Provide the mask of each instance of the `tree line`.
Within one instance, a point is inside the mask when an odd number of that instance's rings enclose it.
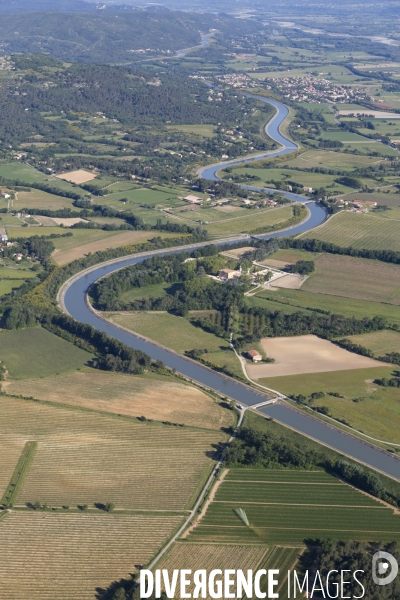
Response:
[[[316,467],[332,473],[354,486],[378,498],[386,501],[396,506],[400,506],[400,494],[395,494],[387,490],[381,479],[377,474],[358,465],[345,461],[327,457],[324,450],[316,450],[305,447],[299,442],[276,434],[263,432],[249,426],[239,428],[236,438],[223,449],[222,457],[227,466],[242,466],[271,468],[282,467],[296,469],[311,469]]]

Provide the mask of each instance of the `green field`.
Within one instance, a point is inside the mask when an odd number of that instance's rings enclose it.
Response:
[[[16,379],[38,378],[74,370],[81,368],[93,359],[92,355],[42,328],[35,327],[20,330],[4,331],[0,333],[0,359],[5,365],[11,378]]]
[[[374,157],[344,154],[338,151],[320,150],[311,150],[300,154],[294,159],[287,161],[286,165],[294,167],[306,168],[321,167],[344,170],[351,170],[355,168],[372,166],[380,163],[382,159]],[[296,172],[294,172],[292,177],[296,178]]]
[[[277,569],[281,574],[279,581],[279,587],[276,589],[280,592],[279,597],[283,599],[287,593],[284,586],[287,579],[287,572],[293,570],[301,555],[302,549],[298,548],[292,548],[288,547],[276,546],[272,550],[267,556],[259,568],[267,570]],[[260,590],[265,593],[268,593],[267,577],[264,576],[261,580]]]
[[[205,348],[209,351],[201,356],[221,367],[225,365],[239,377],[242,377],[242,370],[239,362],[232,350],[228,342],[197,327],[188,319],[167,313],[153,312],[135,312],[123,314],[110,314],[112,321],[128,329],[150,338],[182,354],[187,350],[191,350],[195,348]]]
[[[23,163],[13,162],[14,163],[2,164],[0,166],[0,176],[6,179],[16,180],[17,179],[22,181],[26,183],[43,182],[48,179],[46,175],[27,165]]]
[[[341,419],[350,426],[378,440],[396,444],[400,444],[400,409],[398,388],[388,388],[380,386],[374,383],[374,379],[391,378],[396,370],[396,365],[391,366],[317,373],[266,378],[260,379],[259,383],[288,395],[302,395],[307,397],[316,392],[324,392],[325,396],[313,402],[311,406],[323,406],[327,408],[331,416],[337,419]],[[331,392],[344,397],[338,398],[330,395]]]
[[[315,259],[315,270],[302,285],[302,289],[307,292],[363,299],[364,300],[399,305],[400,301],[400,266],[373,260],[330,254],[322,254]]]
[[[21,287],[25,281],[20,279],[16,280],[8,279],[2,279],[0,276],[0,297],[11,293],[13,289],[15,289]]]
[[[377,356],[382,356],[387,353],[394,352],[400,352],[400,333],[394,331],[384,330],[360,335],[348,336],[354,343],[359,344],[369,349]]]
[[[24,280],[32,278],[37,276],[37,272],[30,270],[32,269],[5,266],[4,264],[0,263],[0,280]]]
[[[304,250],[300,250],[288,248],[279,250],[270,255],[263,263],[268,264],[269,259],[282,261],[286,263],[295,263],[301,260],[314,260],[318,257],[320,253],[313,252],[309,252]]]
[[[185,203],[178,199],[178,195],[180,195],[180,190],[170,190],[160,191],[160,189],[137,188],[120,192],[114,193],[112,186],[110,189],[111,193],[104,198],[107,200],[120,200],[126,198],[129,202],[137,204],[144,204],[154,206],[160,205],[171,206],[183,205]]]
[[[301,238],[316,239],[333,243],[343,247],[351,247],[362,249],[380,249],[384,250],[388,249],[400,251],[400,221],[386,219],[379,216],[368,214],[360,214],[352,213],[347,212],[341,212],[328,219],[326,223],[313,230],[300,235]]]
[[[330,481],[321,483],[320,473],[316,472],[314,482],[308,471],[303,482],[298,473],[295,481],[286,478],[287,469],[275,471],[273,481],[257,479],[257,471],[249,469],[249,473],[255,473],[256,479],[252,482],[247,478],[245,483],[240,479],[243,469],[235,469],[228,480],[224,480],[218,490],[205,515],[189,536],[189,541],[226,542],[242,542],[272,544],[303,543],[305,539],[321,538],[361,540],[400,540],[400,517],[371,497],[367,496],[332,477]],[[250,526],[246,526],[235,511],[241,507],[246,513]]]
[[[193,124],[189,125],[176,125],[167,127],[168,129],[172,129],[181,131],[185,133],[190,133],[204,137],[210,138],[215,136],[216,134],[214,130],[216,128],[212,125],[202,124]]]
[[[355,318],[360,319],[365,317],[370,318],[374,316],[381,316],[387,318],[390,324],[396,324],[400,325],[400,316],[398,306],[347,297],[344,302],[342,296],[335,296],[326,294],[309,292],[303,289],[295,290],[277,288],[276,291],[266,290],[259,292],[254,296],[250,298],[246,298],[246,302],[260,306],[271,307],[271,310],[280,310],[285,313],[291,314],[297,310],[301,310],[306,311],[313,308],[325,310],[333,313]]]
[[[162,284],[156,284],[139,287],[135,287],[128,291],[124,293],[120,296],[121,301],[126,302],[132,302],[139,299],[156,298],[161,298],[167,296],[169,292],[175,291],[180,286],[174,285],[167,283]]]
[[[293,208],[289,206],[284,207],[263,212],[257,211],[247,217],[233,218],[225,220],[219,223],[207,224],[207,230],[212,236],[223,235],[227,235],[244,232],[244,233],[253,231],[260,228],[272,226],[279,224],[283,227],[285,226],[285,222],[291,218],[293,214]]]
[[[39,190],[32,189],[32,192],[17,192],[17,196],[12,205],[13,210],[20,210],[24,208],[31,209],[36,209],[59,210],[63,208],[69,208],[74,211],[73,201],[72,199],[52,194]],[[78,211],[80,209],[74,209]]]
[[[261,178],[262,182],[255,183],[274,188],[273,181],[293,181],[303,186],[308,186],[314,189],[321,187],[334,187],[338,194],[347,193],[352,189],[335,182],[338,176],[286,169],[285,167],[264,169],[248,168],[242,168],[238,168],[233,171],[233,175],[255,175]],[[309,168],[306,162],[302,167]]]
[[[324,140],[334,141],[349,142],[363,142],[367,143],[369,141],[364,137],[350,132],[344,131],[333,131],[335,132],[329,131],[331,132],[323,132],[320,137]]]

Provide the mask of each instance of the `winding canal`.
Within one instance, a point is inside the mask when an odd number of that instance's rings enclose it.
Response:
[[[144,351],[155,360],[161,360],[170,368],[174,368],[185,376],[241,403],[250,406],[258,404],[266,399],[266,395],[228,377],[210,370],[206,367],[138,335],[127,331],[103,319],[91,309],[86,300],[87,291],[92,284],[100,278],[122,268],[138,263],[156,254],[165,255],[184,250],[194,249],[205,244],[196,244],[179,248],[149,252],[113,260],[93,267],[75,276],[64,285],[59,295],[59,300],[63,310],[80,322],[86,323],[136,349]],[[400,480],[400,460],[393,455],[352,436],[309,415],[300,412],[284,403],[260,407],[260,412],[272,417],[289,427],[394,478]],[[292,153],[297,149],[297,145],[282,134],[280,128],[289,111],[282,103],[259,96],[250,95],[275,107],[276,112],[265,128],[267,134],[281,146],[278,150],[232,161],[211,165],[200,170],[199,174],[204,178],[211,180],[218,179],[216,172],[220,169],[238,164],[248,163],[267,156],[272,157]],[[326,217],[324,209],[313,202],[307,206],[310,212],[307,220],[289,230],[265,234],[256,237],[269,238],[304,232],[322,223]],[[285,196],[297,202],[309,202],[306,197],[284,192]],[[242,241],[242,237],[231,241]]]

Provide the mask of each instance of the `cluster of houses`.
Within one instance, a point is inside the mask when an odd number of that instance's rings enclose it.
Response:
[[[336,204],[343,207],[352,212],[361,213],[368,213],[372,209],[376,208],[378,204],[376,201],[358,199],[352,200],[346,200],[342,198],[334,198],[333,201]]]
[[[351,103],[357,101],[365,101],[365,90],[336,84],[327,79],[311,76],[299,77],[265,78],[265,81],[271,82],[272,87],[283,93],[284,97],[299,102],[321,103],[321,102],[333,104],[338,103]]]
[[[190,204],[195,205],[202,205],[206,202],[210,202],[209,207],[222,206],[233,202],[237,199],[231,198],[220,198],[216,200],[209,197],[205,198],[202,198],[192,194],[179,198],[182,200]],[[273,207],[277,206],[277,202],[271,198],[267,198],[257,199],[253,199],[245,198],[241,199],[241,204],[247,207],[251,207],[253,206],[257,208],[264,207],[264,206]],[[308,191],[312,191],[312,188],[303,188]]]
[[[217,76],[216,79],[235,88],[250,87],[258,87],[258,82],[247,75],[243,73],[231,73],[221,76]]]

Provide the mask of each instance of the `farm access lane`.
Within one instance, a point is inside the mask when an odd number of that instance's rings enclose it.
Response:
[[[152,570],[162,557],[190,525],[197,514],[197,512],[210,488],[215,481],[223,462],[220,457],[216,465],[208,479],[195,504],[188,517],[179,529],[168,542],[153,559],[146,569]],[[245,410],[241,410],[237,426],[239,428],[243,421]],[[228,445],[236,437],[236,433],[235,433],[228,439]]]

